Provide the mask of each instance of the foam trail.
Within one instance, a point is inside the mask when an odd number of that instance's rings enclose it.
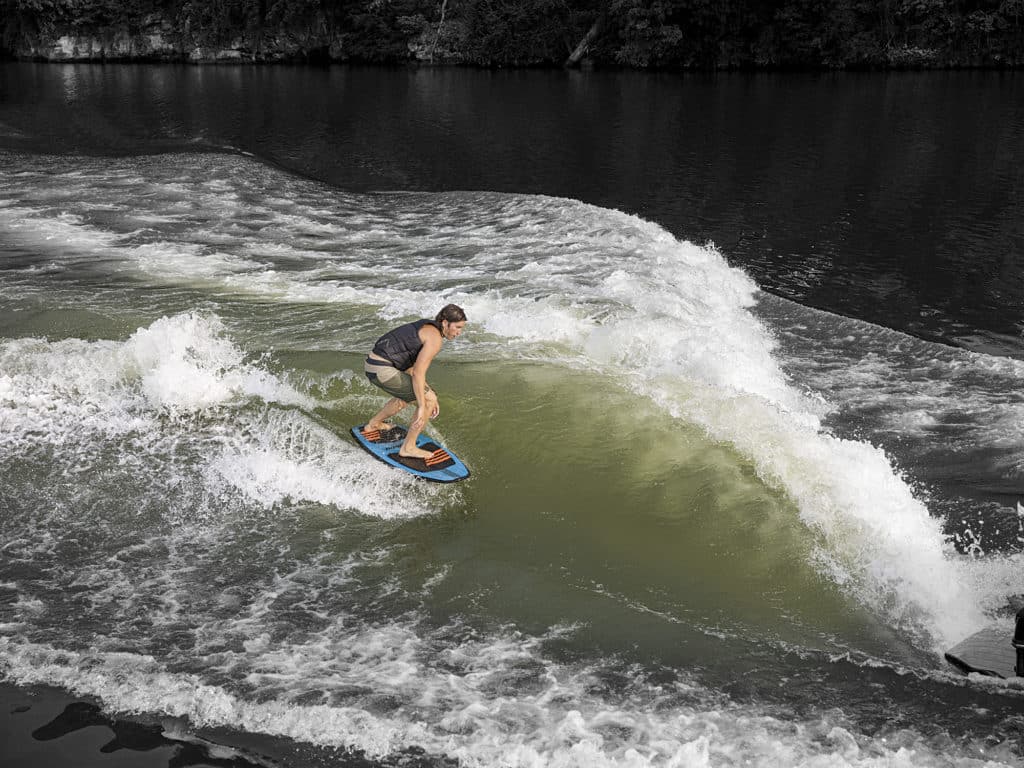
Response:
[[[802,519],[820,538],[818,561],[824,573],[896,627],[921,628],[939,648],[981,625],[977,584],[969,581],[951,544],[881,448],[837,438],[821,425],[832,404],[804,392],[780,370],[777,342],[753,314],[758,288],[742,271],[730,268],[715,249],[678,241],[659,226],[628,215],[562,199],[481,193],[364,197],[347,195],[238,159],[182,156],[177,161],[198,179],[184,182],[179,171],[167,177],[164,159],[145,159],[147,173],[126,169],[115,174],[116,190],[101,190],[111,203],[136,194],[140,210],[124,210],[114,239],[74,197],[88,200],[97,193],[94,174],[60,176],[68,190],[60,204],[78,218],[59,221],[69,237],[80,231],[114,253],[119,262],[162,281],[218,286],[233,293],[365,309],[389,320],[432,313],[446,300],[462,304],[470,315],[472,328],[451,356],[539,359],[586,367],[622,380],[675,416],[701,425],[715,439],[730,443],[752,460],[765,482],[785,490],[798,506]],[[259,384],[216,377],[183,350],[174,361],[155,362],[145,386],[147,397],[169,410],[202,407]],[[33,178],[10,179],[18,208],[36,211],[11,220],[24,236],[37,238],[54,217],[51,203]],[[319,343],[363,350],[372,332],[363,327],[340,343],[334,336]],[[166,384],[188,370],[198,373],[195,386],[180,394]],[[265,249],[252,250],[254,221]],[[51,168],[38,172],[52,185]]]
[[[601,674],[599,669],[575,668],[546,661],[537,654],[536,641],[510,636],[448,644],[441,658],[433,661],[421,635],[394,623],[385,628],[345,633],[324,647],[279,649],[257,638],[249,647],[256,682],[264,678],[279,682],[300,668],[307,683],[358,690],[364,675],[371,674],[371,689],[403,704],[393,713],[378,711],[369,700],[350,703],[298,703],[280,695],[262,702],[207,683],[193,674],[169,672],[151,658],[128,653],[82,653],[0,639],[5,675],[23,684],[59,684],[77,694],[98,697],[108,711],[154,713],[185,719],[195,728],[229,728],[291,738],[322,746],[359,750],[372,758],[385,759],[414,745],[429,755],[442,755],[470,768],[558,766],[564,768],[669,768],[758,765],[784,765],[811,768],[964,767],[978,765],[975,755],[984,753],[991,768],[1015,764],[1012,752],[962,745],[951,755],[948,743],[932,744],[908,728],[891,734],[885,744],[857,735],[837,712],[807,721],[783,721],[750,707],[730,705],[683,681],[653,685],[638,677],[621,697],[596,697],[590,694]],[[504,681],[530,682],[513,697],[503,695]]]
[[[130,366],[140,378],[143,392],[153,407],[194,411],[225,403],[235,396],[259,397],[265,400],[310,407],[313,402],[268,373],[245,363],[242,351],[224,336],[224,326],[217,318],[188,313],[171,318],[162,318],[133,334],[124,347]]]
[[[146,470],[167,483],[197,483],[209,494],[240,493],[253,504],[270,509],[288,500],[331,505],[385,518],[400,518],[430,513],[432,492],[392,475],[372,462],[350,460],[359,449],[316,423],[307,414],[318,402],[257,364],[247,362],[243,351],[229,339],[221,320],[210,314],[188,313],[158,319],[123,342],[22,339],[0,342],[0,448],[8,457],[53,446],[65,453],[64,467],[92,466],[104,447],[114,447],[123,460],[142,461]]]
[[[159,431],[153,425],[161,412],[195,413],[239,399],[258,397],[270,402],[311,406],[311,400],[272,375],[244,362],[242,352],[223,336],[223,326],[216,318],[191,313],[160,319],[147,328],[141,329],[125,342],[66,340],[55,342],[29,338],[0,342],[0,415],[6,428],[1,439],[8,443],[19,442],[28,447],[39,442],[40,432],[47,442],[70,444],[81,438],[83,432],[116,435],[141,430]]]
[[[246,425],[246,431],[256,439],[233,440],[210,462],[209,469],[216,479],[207,482],[214,486],[219,478],[245,496],[252,503],[268,509],[287,502],[304,501],[333,506],[340,509],[355,509],[365,514],[387,519],[399,519],[421,516],[432,512],[431,498],[442,494],[441,489],[419,483],[412,477],[398,476],[385,466],[367,460],[359,449],[333,432],[311,422],[307,416],[293,411],[280,412],[268,411],[260,418]],[[457,494],[457,489],[448,489],[447,496]]]

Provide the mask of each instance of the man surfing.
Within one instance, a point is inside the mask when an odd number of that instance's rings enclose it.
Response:
[[[445,341],[455,339],[464,331],[466,316],[462,308],[452,303],[440,309],[434,320],[422,319],[397,327],[379,338],[364,362],[364,370],[369,381],[393,397],[367,423],[360,434],[369,442],[387,442],[389,433],[399,429],[387,422],[410,404],[416,403],[415,415],[399,451],[400,457],[426,460],[432,457],[432,453],[417,446],[417,439],[427,422],[439,415],[439,405],[436,395],[426,382],[426,372]]]

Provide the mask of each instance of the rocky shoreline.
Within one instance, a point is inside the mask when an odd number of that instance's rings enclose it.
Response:
[[[404,16],[384,5],[360,15],[339,11],[280,17],[263,12],[238,17],[211,18],[190,5],[119,14],[111,9],[93,17],[28,11],[0,19],[0,56],[26,61],[65,62],[292,63],[378,63],[449,64],[490,67],[591,66],[660,70],[864,70],[965,68],[1014,69],[1024,66],[1024,24],[993,18],[982,23],[973,16],[943,21],[957,33],[935,33],[936,19],[922,18],[901,31],[811,20],[767,17],[740,27],[725,17],[706,29],[691,28],[669,20],[579,12],[562,18],[540,12],[528,19],[483,16],[481,10],[444,15],[445,0],[439,17],[410,4]]]
[[[64,34],[54,39],[27,44],[6,55],[8,59],[49,63],[174,63],[199,64],[280,64],[381,63],[347,54],[342,42],[336,41],[309,49],[283,35],[254,46],[240,38],[226,45],[184,45],[172,35],[159,30],[142,33],[130,33],[125,30],[112,30],[99,34]],[[889,49],[885,62],[866,67],[855,66],[850,69],[902,70],[977,69],[1021,69],[1015,62],[966,62],[945,60],[936,49],[908,48]],[[429,44],[410,45],[409,58],[390,63],[477,65],[451,52],[437,58],[428,54]],[[722,66],[710,68],[720,70],[745,69],[792,69],[792,67],[743,67]],[[584,68],[594,68],[595,60],[584,58],[579,64]],[[836,69],[836,67],[814,67],[814,69]],[[598,66],[608,66],[607,62],[599,62]]]
[[[263,36],[252,42],[240,36],[234,40],[219,45],[203,44],[185,37],[168,21],[159,20],[141,29],[132,30],[127,27],[113,27],[91,33],[69,31],[43,39],[23,41],[10,52],[14,59],[50,62],[181,62],[198,64],[213,63],[291,63],[315,61],[345,61],[347,57],[340,40],[311,45],[286,34]]]

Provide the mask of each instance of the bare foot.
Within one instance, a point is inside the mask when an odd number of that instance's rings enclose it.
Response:
[[[418,458],[426,460],[432,456],[432,452],[417,448],[411,449],[407,452],[404,448],[399,451],[400,456],[407,458]]]
[[[375,431],[386,432],[395,428],[395,425],[385,422],[381,422],[376,424],[369,422],[363,427],[362,432],[365,434]]]

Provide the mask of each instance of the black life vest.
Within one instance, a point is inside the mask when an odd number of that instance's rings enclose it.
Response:
[[[379,338],[372,349],[373,354],[386,360],[398,370],[404,371],[413,366],[423,345],[419,335],[419,330],[426,325],[431,325],[437,328],[435,321],[427,319],[422,319],[396,328]]]

